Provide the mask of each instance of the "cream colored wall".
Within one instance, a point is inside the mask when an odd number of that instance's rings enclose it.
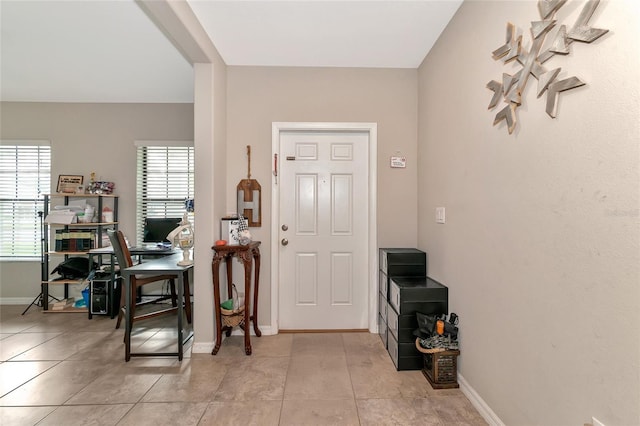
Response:
[[[252,154],[251,169],[252,177],[258,180],[262,188],[262,228],[251,228],[253,239],[263,241],[261,248],[262,260],[259,308],[259,321],[261,325],[271,324],[270,299],[270,267],[272,158],[271,122],[378,122],[378,246],[416,246],[417,172],[416,162],[417,118],[417,70],[254,67],[239,67],[229,66],[228,72],[227,212],[236,212],[235,188],[238,182],[247,176],[246,145],[251,145]],[[389,159],[397,150],[407,157],[407,169],[389,169]]]
[[[484,85],[513,69],[493,60],[490,53],[504,42],[506,22],[528,29],[530,22],[539,18],[535,1],[465,1],[419,70],[419,100],[418,245],[429,253],[429,274],[449,286],[450,309],[460,315],[461,339],[460,373],[502,421],[509,425],[574,425],[590,422],[592,415],[606,425],[640,425],[640,236],[639,169],[640,152],[639,5],[635,0],[602,1],[591,22],[597,27],[610,29],[610,33],[591,44],[572,43],[569,56],[556,57],[544,64],[547,68],[562,67],[561,79],[575,75],[587,82],[587,86],[560,95],[558,119],[552,119],[544,112],[546,96],[537,100],[534,91],[537,81],[531,77],[518,113],[517,131],[509,136],[504,125],[492,126],[495,111],[486,111],[492,94]],[[569,1],[557,18],[572,24],[584,2]],[[435,224],[434,208],[446,206],[446,225]]]
[[[120,228],[131,241],[135,241],[136,150],[134,140],[193,140],[193,104],[83,104],[61,103],[13,103],[1,102],[0,107],[0,138],[5,139],[45,139],[51,141],[52,153],[52,189],[56,186],[58,174],[82,174],[87,182],[92,171],[101,179],[115,182],[115,191],[119,196],[119,214]],[[30,302],[40,291],[40,261],[34,262],[0,262],[0,300],[11,299]],[[51,292],[59,296],[63,288],[53,286]]]
[[[194,341],[193,351],[210,353],[213,348],[214,334],[214,315],[211,263],[213,242],[219,238],[219,220],[225,213],[225,196],[227,188],[226,143],[226,66],[217,53],[211,63],[198,63],[194,64],[195,76],[195,87],[194,118],[196,157],[195,161],[196,177],[196,193],[195,208],[198,219],[195,235],[194,260]]]

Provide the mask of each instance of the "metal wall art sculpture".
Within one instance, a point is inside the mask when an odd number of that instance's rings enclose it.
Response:
[[[505,64],[515,61],[523,67],[516,73],[512,75],[503,72],[502,82],[491,80],[486,87],[494,93],[487,109],[494,109],[501,99],[507,104],[496,114],[493,125],[505,120],[510,135],[516,127],[516,110],[522,103],[522,95],[530,74],[538,80],[537,93],[538,99],[547,91],[546,112],[552,118],[556,118],[558,93],[585,85],[583,81],[574,76],[558,80],[561,68],[547,70],[542,64],[557,54],[566,55],[571,52],[569,48],[574,41],[591,43],[609,31],[592,27],[587,24],[601,0],[587,0],[573,27],[568,30],[566,25],[561,25],[546,49],[542,49],[546,37],[556,25],[557,21],[552,17],[568,0],[538,0],[538,7],[542,20],[531,22],[530,30],[532,41],[530,49],[526,50],[522,42],[522,35],[517,35],[517,28],[511,23],[507,23],[506,39],[505,44],[492,52],[493,60],[503,60]]]

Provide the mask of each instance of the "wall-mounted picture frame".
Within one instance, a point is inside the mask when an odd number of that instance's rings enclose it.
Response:
[[[57,193],[67,193],[72,194],[77,192],[78,187],[83,185],[83,181],[84,177],[79,175],[59,175],[57,189]]]

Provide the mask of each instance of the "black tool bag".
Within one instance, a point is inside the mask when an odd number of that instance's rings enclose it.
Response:
[[[72,280],[85,279],[93,269],[97,268],[97,263],[93,262],[93,265],[90,266],[88,257],[70,257],[59,264],[56,268],[52,270],[52,274],[56,273],[60,274],[63,279],[68,279]]]
[[[416,313],[418,325],[418,329],[414,330],[413,334],[417,337],[422,338],[428,338],[437,334],[436,329],[436,325],[439,320],[443,321],[444,329],[443,335],[450,337],[455,340],[458,336],[458,315],[452,312],[449,321],[446,320],[446,314],[434,315],[428,315],[418,312]]]
[[[437,320],[441,319],[441,315],[428,315],[418,312],[416,313],[418,325],[418,329],[414,331],[414,335],[421,338],[426,338],[430,337],[436,333],[436,324]]]

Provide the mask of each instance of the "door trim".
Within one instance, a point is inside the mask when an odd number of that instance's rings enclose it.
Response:
[[[368,184],[369,188],[368,201],[368,254],[367,258],[368,272],[368,324],[370,333],[377,333],[377,264],[378,260],[377,249],[377,220],[376,216],[377,196],[377,123],[297,122],[272,122],[272,159],[277,153],[278,157],[278,170],[281,157],[279,152],[280,134],[287,131],[348,131],[367,132],[369,136],[369,171]],[[279,330],[279,268],[279,203],[280,197],[278,179],[273,173],[272,178],[271,219],[271,331],[275,335]]]

